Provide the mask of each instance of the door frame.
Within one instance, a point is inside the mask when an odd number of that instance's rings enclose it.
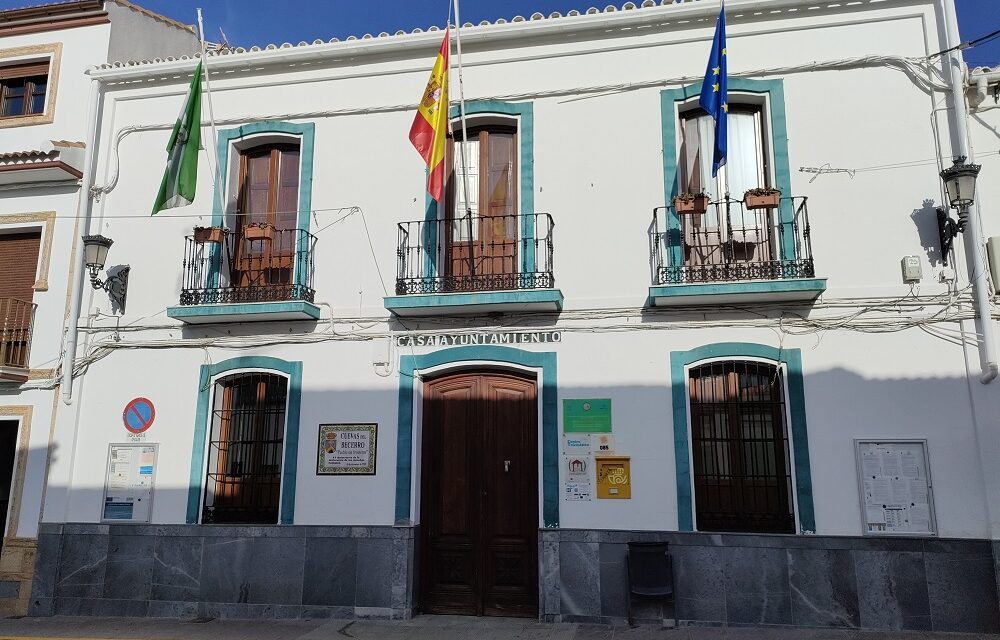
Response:
[[[557,364],[556,352],[537,352],[492,345],[447,348],[420,355],[401,355],[399,373],[395,514],[394,522],[398,526],[409,526],[417,523],[415,514],[419,514],[419,491],[413,491],[413,487],[420,487],[420,436],[422,425],[422,384],[416,384],[423,376],[448,370],[481,367],[535,372],[539,415],[538,427],[539,447],[539,528],[559,527],[559,468]]]
[[[543,454],[544,441],[542,424],[543,418],[542,386],[540,382],[543,372],[541,368],[489,361],[466,361],[433,366],[415,372],[415,378],[421,382],[414,385],[414,425],[413,452],[418,457],[413,467],[412,486],[416,488],[411,499],[411,506],[414,523],[420,525],[422,474],[422,452],[424,388],[427,383],[425,377],[439,378],[468,373],[506,373],[534,375],[536,392],[536,461],[538,496],[536,520],[539,529],[544,527],[543,504],[544,495],[542,490],[544,473]]]
[[[7,513],[4,514],[3,540],[16,539],[22,505],[23,491],[29,452],[31,423],[33,411],[33,405],[14,405],[12,406],[0,406],[0,419],[18,422],[18,432],[16,438],[16,447],[14,465]],[[47,451],[46,466],[48,465],[48,457],[52,451]],[[43,502],[45,491],[43,487],[41,499]]]

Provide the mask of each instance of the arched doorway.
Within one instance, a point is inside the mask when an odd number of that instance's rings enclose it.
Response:
[[[425,380],[424,388],[421,483],[421,606],[427,613],[537,617],[538,587],[537,569],[538,531],[537,387],[534,375],[494,371],[462,371]]]

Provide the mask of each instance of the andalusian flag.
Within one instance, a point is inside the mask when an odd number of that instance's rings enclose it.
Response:
[[[444,164],[449,111],[448,88],[449,52],[450,47],[449,30],[446,29],[441,46],[409,134],[409,139],[425,161],[429,172],[427,190],[434,199],[440,202],[444,197],[444,188],[445,168]]]
[[[168,152],[168,161],[159,191],[152,211],[153,215],[164,209],[189,205],[194,201],[197,179],[198,161],[201,133],[201,96],[202,62],[198,61],[183,108],[174,127],[166,148]]]

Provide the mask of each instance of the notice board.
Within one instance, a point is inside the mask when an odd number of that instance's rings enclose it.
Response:
[[[152,495],[156,467],[157,444],[111,444],[109,450],[102,517],[103,520],[148,523],[151,515]]]
[[[855,440],[861,502],[863,532],[867,535],[936,535],[936,526],[926,440]]]

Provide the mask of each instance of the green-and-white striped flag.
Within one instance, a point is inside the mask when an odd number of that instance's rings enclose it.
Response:
[[[198,166],[198,156],[201,134],[201,95],[202,63],[200,60],[197,66],[182,110],[174,127],[166,148],[168,152],[168,162],[153,209],[152,216],[163,209],[189,205],[193,202],[196,190]]]

